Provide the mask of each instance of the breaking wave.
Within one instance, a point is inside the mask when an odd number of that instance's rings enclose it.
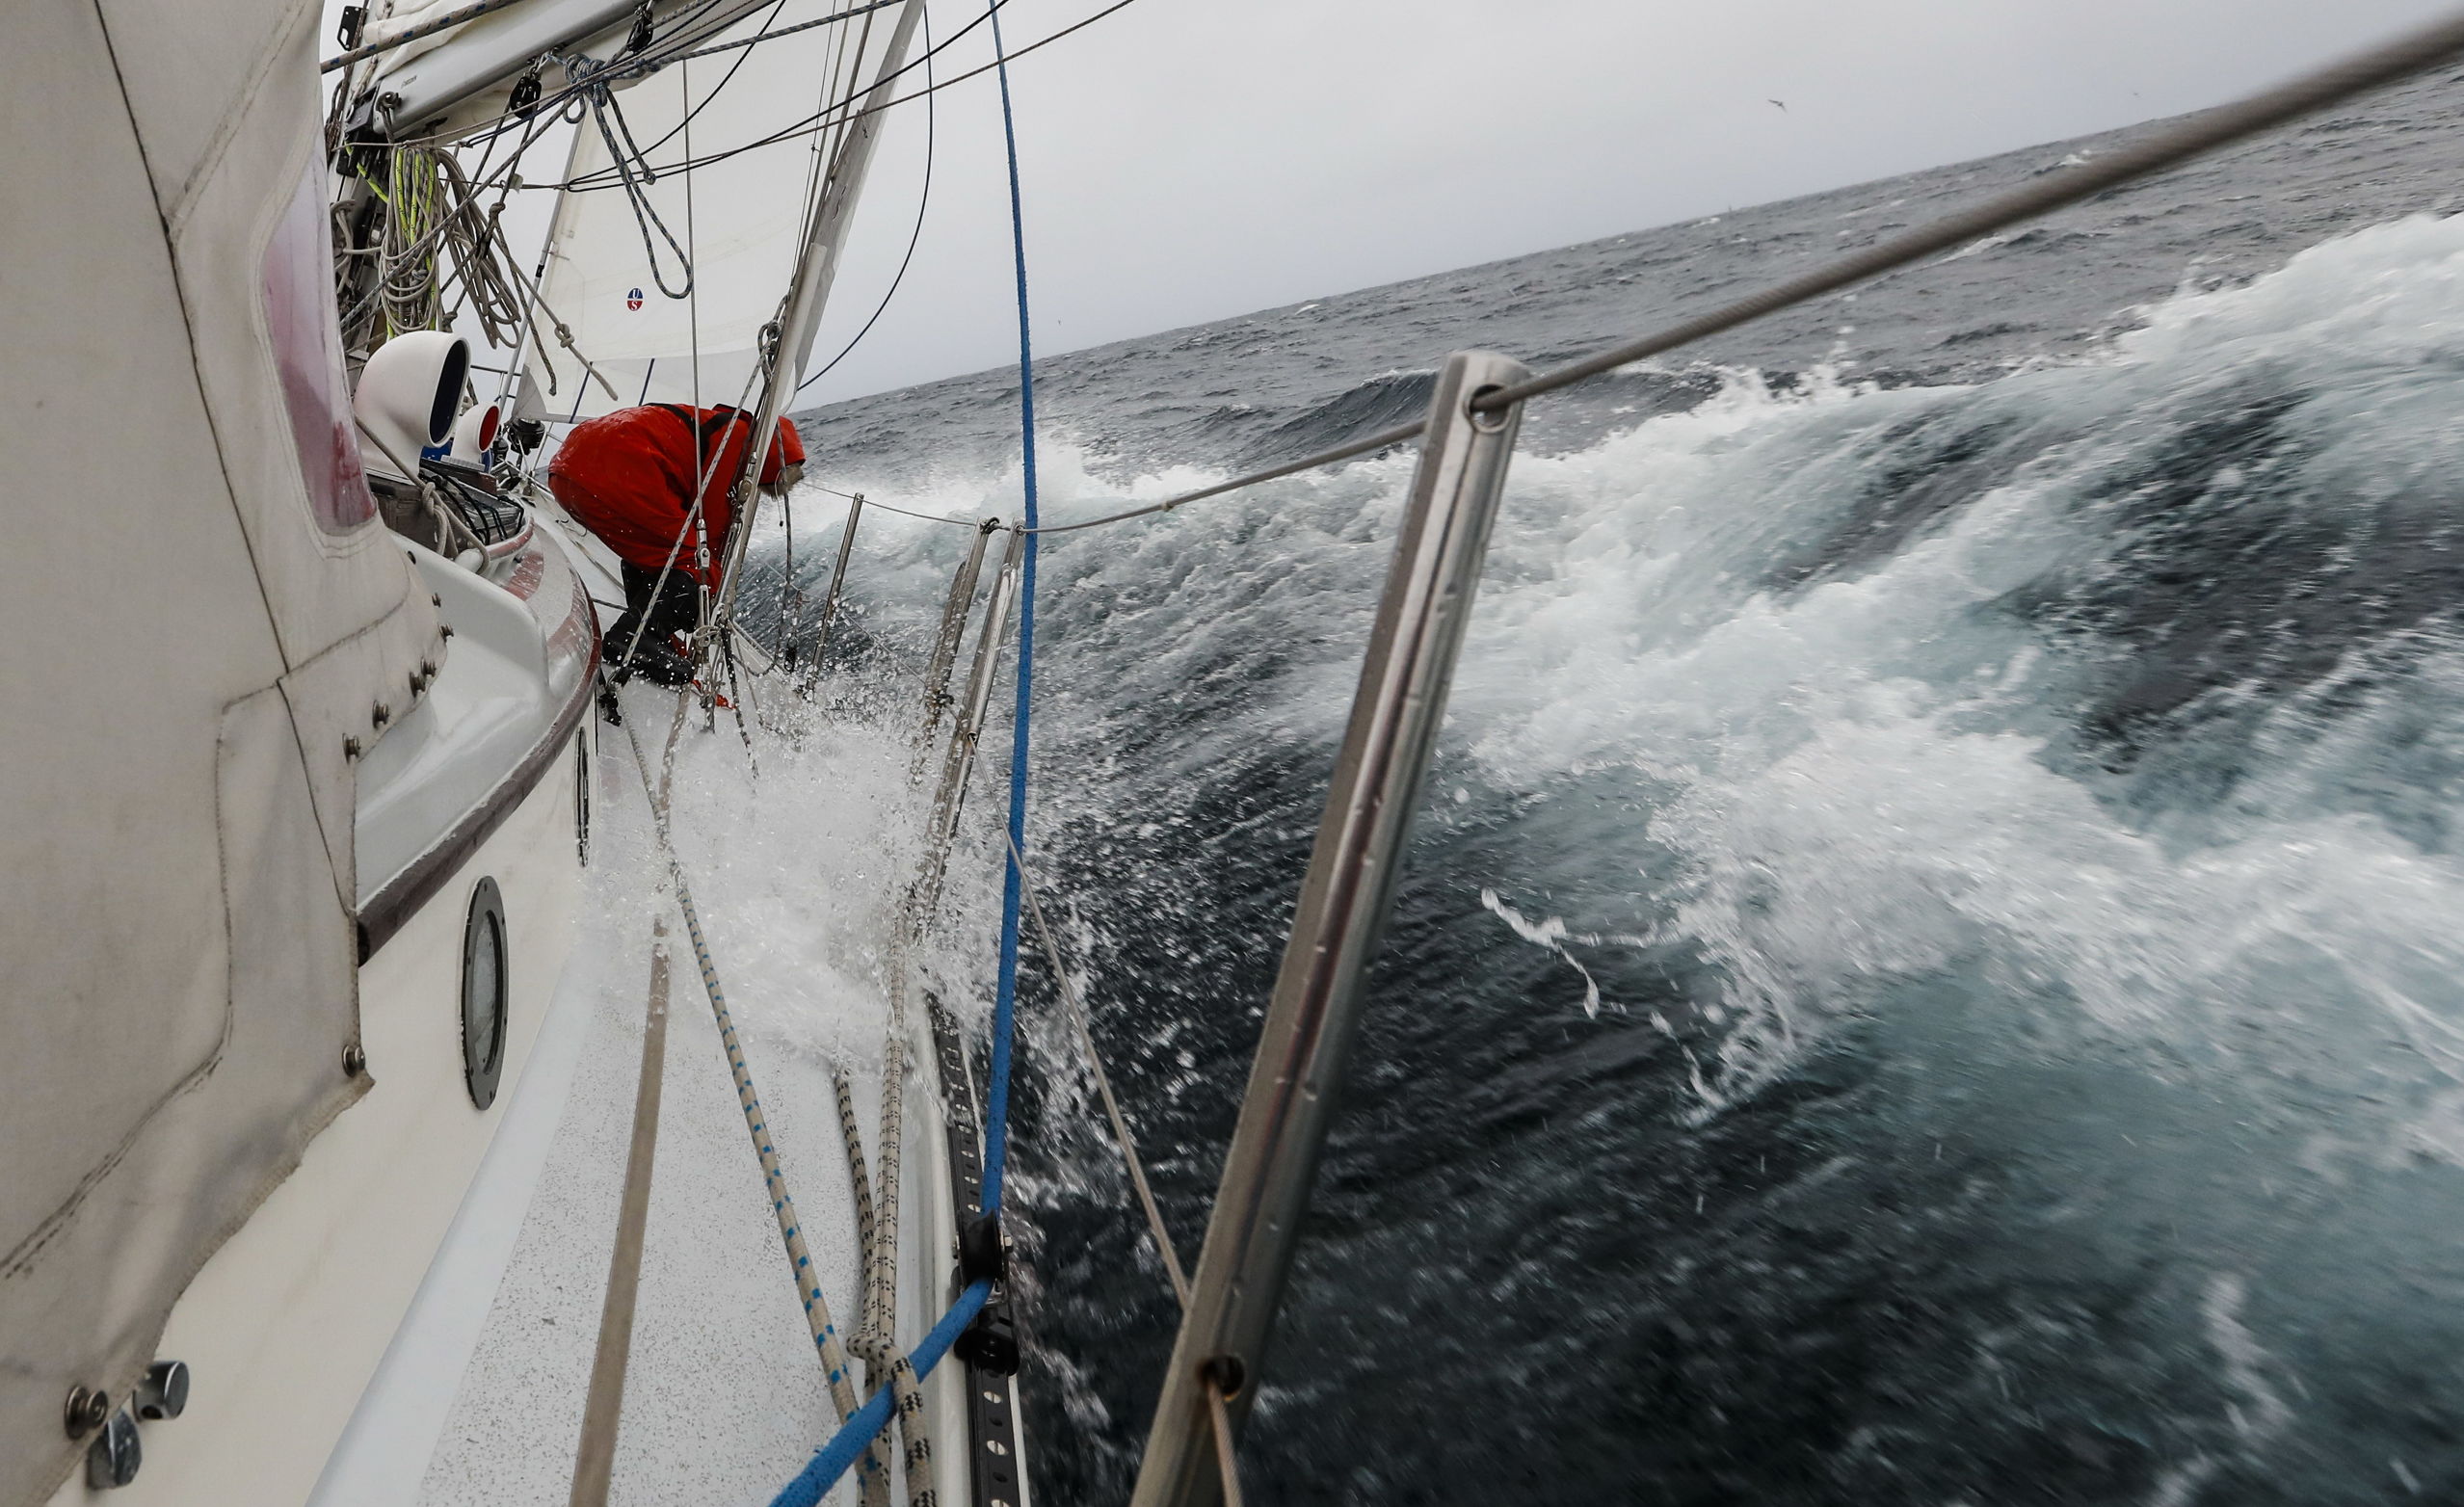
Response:
[[[1622,433],[1516,463],[1425,809],[1244,1462],[1260,1499],[1469,1502],[1523,1494],[1679,1503],[2044,1501],[2317,1503],[2464,1495],[2464,220],[2414,218],[2323,243],[2249,284],[2170,298],[2092,358],[1958,384],[1885,385],[1836,370],[1656,374]],[[1410,456],[1262,486],[1157,521],[1056,538],[1045,552],[1034,844],[1089,977],[1099,1028],[1186,1255],[1195,1247],[1352,685]],[[1175,1317],[1062,1034],[1033,1023],[1022,1121],[1039,1488],[1073,1500],[1124,1494]],[[963,535],[896,518],[865,527],[837,696],[885,696],[910,673]],[[1063,519],[1212,478],[1091,445],[1046,455],[1044,510]],[[1262,444],[1301,449],[1399,417],[1425,380],[1397,375],[1277,420]],[[866,487],[899,506],[969,516],[1015,508],[1018,476],[963,468]],[[800,567],[835,538],[808,525]]]

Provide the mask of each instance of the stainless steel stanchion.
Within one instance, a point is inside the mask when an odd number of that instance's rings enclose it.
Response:
[[[1380,939],[1402,851],[1444,705],[1512,451],[1520,408],[1476,415],[1469,406],[1481,395],[1526,379],[1527,369],[1504,356],[1472,352],[1451,355],[1440,374],[1400,533],[1283,963],[1132,1498],[1132,1507],[1209,1507],[1218,1501],[1231,1462],[1221,1461],[1210,1393],[1221,1394],[1226,1440],[1248,1413],[1356,1024],[1362,981]]]

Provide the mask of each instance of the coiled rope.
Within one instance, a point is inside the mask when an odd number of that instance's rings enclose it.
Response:
[[[670,300],[685,300],[695,288],[695,270],[692,259],[649,199],[648,190],[660,175],[632,138],[630,125],[603,74],[615,70],[586,58],[571,57],[561,60],[569,75],[579,82],[579,98],[611,158],[611,168],[623,189],[637,225],[654,287]],[[678,263],[683,286],[671,289],[652,232],[654,228]]]

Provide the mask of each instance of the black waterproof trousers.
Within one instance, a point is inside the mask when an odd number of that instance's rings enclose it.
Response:
[[[699,620],[698,587],[683,570],[669,570],[664,588],[651,599],[661,572],[624,562],[621,566],[627,608],[608,632],[603,648],[619,684],[635,673],[660,685],[680,686],[691,681],[691,668],[679,650],[679,641],[689,640]],[[647,621],[638,650],[634,651],[628,668],[625,661],[636,632]]]

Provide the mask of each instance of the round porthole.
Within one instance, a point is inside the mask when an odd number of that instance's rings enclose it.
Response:
[[[584,866],[588,864],[591,822],[592,775],[587,731],[576,733],[574,809],[578,859]]]
[[[483,877],[474,889],[466,924],[462,977],[461,1028],[467,1092],[476,1108],[489,1109],[495,1096],[503,1064],[508,1022],[509,957],[504,911],[499,887],[492,877]]]

